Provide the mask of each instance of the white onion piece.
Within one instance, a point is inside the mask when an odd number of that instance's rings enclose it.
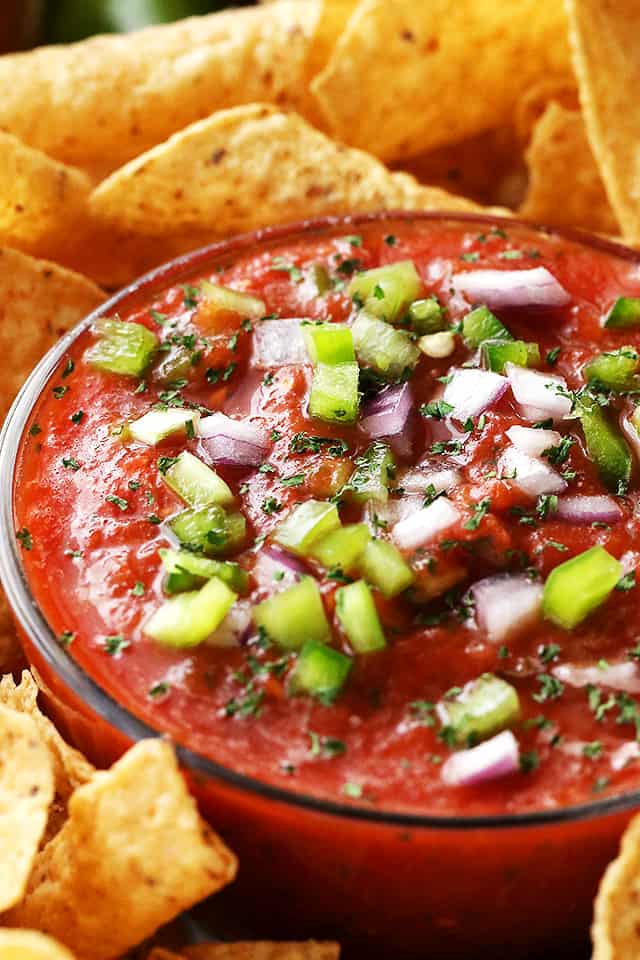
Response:
[[[559,376],[545,374],[510,363],[505,363],[505,369],[515,398],[525,409],[534,408],[536,416],[530,419],[559,418],[567,418],[572,416],[570,399],[558,392],[558,388],[567,392],[567,385],[565,379]]]
[[[635,454],[636,459],[640,461],[640,435],[633,425],[630,417],[624,414],[620,419],[620,425]]]
[[[215,631],[205,642],[209,645],[219,647],[229,647],[238,646],[248,631],[253,619],[252,606],[248,600],[237,600],[233,605],[221,623]]]
[[[506,730],[470,749],[460,751],[449,757],[442,767],[441,775],[444,783],[450,786],[467,786],[488,781],[513,773],[519,769],[520,756],[518,742],[511,731]]]
[[[640,745],[636,740],[630,741],[623,744],[610,754],[610,764],[613,770],[618,771],[622,770],[632,761],[640,758]]]
[[[532,581],[524,575],[514,575],[506,574],[489,577],[476,583],[471,587],[470,592],[473,597],[478,626],[485,632],[492,643],[500,643],[509,636],[532,625],[539,617],[544,589],[542,584]]]
[[[413,397],[409,383],[391,386],[385,388],[366,404],[362,411],[359,428],[372,439],[387,438],[396,452],[401,456],[408,456],[411,452],[411,439],[407,432],[408,423],[413,407]]]
[[[514,425],[506,431],[506,435],[515,447],[532,457],[536,458],[541,456],[543,452],[559,444],[562,439],[561,434],[553,430],[539,429]]]
[[[413,550],[432,541],[442,532],[455,524],[460,518],[459,510],[446,498],[440,497],[427,506],[412,514],[395,524],[392,531],[392,537],[398,547],[407,550]]]
[[[559,498],[558,502],[557,517],[579,525],[583,524],[587,525],[596,522],[613,523],[619,521],[622,515],[619,507],[613,498],[605,495],[577,495]]]
[[[604,686],[614,690],[627,692],[632,694],[640,693],[640,673],[636,665],[630,661],[625,661],[601,667],[597,666],[579,666],[572,664],[562,664],[553,668],[552,672],[555,677],[569,686],[579,688],[590,685]]]
[[[461,292],[475,303],[482,303],[491,308],[543,307],[557,307],[566,305],[572,298],[545,266],[522,270],[504,270],[484,269],[455,274],[450,279],[455,292]]]
[[[365,508],[363,519],[368,525],[374,535],[378,533],[381,521],[389,528],[422,510],[424,503],[424,496],[404,496],[399,499],[390,499],[383,503],[370,501]]]
[[[507,390],[509,385],[506,378],[494,372],[477,369],[457,369],[453,372],[452,379],[446,385],[443,396],[444,401],[454,407],[450,415],[462,423],[469,418],[477,416],[487,409],[495,405]]]
[[[566,481],[546,463],[540,460],[529,456],[514,446],[508,446],[498,460],[497,471],[499,477],[510,482],[525,494],[533,498],[546,494],[557,494],[563,492],[567,486]]]
[[[261,321],[254,326],[253,339],[253,357],[254,365],[261,368],[277,367],[283,365],[310,363],[304,340],[301,327],[303,320],[299,318],[284,318]]]
[[[200,439],[199,449],[205,460],[211,463],[227,464],[237,466],[257,466],[261,464],[269,448],[268,444],[264,438],[264,431],[260,427],[246,421],[233,419],[220,412],[217,412],[200,420],[197,429],[197,434]]]
[[[398,484],[408,493],[420,493],[424,494],[428,487],[432,487],[438,493],[452,489],[461,482],[462,476],[458,470],[451,468],[433,469],[414,469],[398,477]]]

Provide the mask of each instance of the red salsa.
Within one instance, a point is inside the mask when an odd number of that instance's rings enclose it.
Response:
[[[514,225],[397,219],[298,234],[218,259],[207,269],[78,335],[34,409],[22,443],[15,483],[16,532],[32,593],[66,652],[127,709],[194,750],[244,774],[307,794],[384,809],[431,813],[500,813],[560,807],[640,786],[640,651],[635,570],[640,558],[639,488],[640,270],[612,252]]]

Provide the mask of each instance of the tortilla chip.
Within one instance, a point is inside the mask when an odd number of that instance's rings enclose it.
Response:
[[[640,5],[634,0],[567,0],[573,57],[587,133],[609,200],[626,240],[632,243],[640,242],[640,112],[637,102],[637,92],[640,87],[640,60],[638,44],[640,33]]]
[[[595,903],[592,931],[593,955],[592,960],[636,960],[640,955],[640,816],[636,816],[629,824],[623,836],[619,855],[609,865],[601,881]]]
[[[92,185],[90,178],[83,172],[56,162],[41,152],[23,144],[14,136],[0,132],[0,243],[16,247],[27,252],[41,251],[47,244],[52,246],[78,223],[86,210],[87,201]]]
[[[541,3],[537,0],[512,0],[508,3],[497,3],[493,0],[433,0],[421,4],[411,0],[361,0],[335,47],[325,69],[314,80],[311,86],[329,131],[338,139],[366,150],[387,161],[398,160],[462,140],[509,122],[520,95],[541,77],[571,75],[565,16],[561,3]]]
[[[96,773],[90,782],[76,790],[69,802],[69,820],[36,859],[25,900],[7,916],[12,925],[34,927],[53,935],[79,955],[97,960],[107,960],[126,952],[183,911],[231,881],[236,873],[236,858],[201,819],[178,768],[172,746],[158,738],[137,743],[108,771]]]
[[[21,901],[25,893],[33,864],[47,823],[49,807],[53,799],[54,785],[52,766],[48,750],[40,738],[34,719],[0,705],[0,851],[0,912],[6,911]]]
[[[4,593],[0,587],[0,674],[9,673],[20,670],[27,665],[16,630],[12,615]]]
[[[15,395],[32,369],[43,355],[63,333],[97,306],[104,298],[102,291],[87,279],[46,261],[38,260],[12,249],[0,247],[0,355],[3,359],[3,375],[0,390],[0,420],[4,417]]]
[[[267,104],[255,104],[220,112],[193,125],[116,172],[94,191],[90,203],[96,215],[127,229],[154,236],[166,236],[191,229],[210,230],[220,235],[313,216],[390,208],[477,210],[473,203],[435,188],[425,187],[406,174],[390,172],[372,156],[334,143],[295,114],[284,114]]]
[[[527,195],[518,212],[524,217],[556,226],[571,226],[608,234],[617,233],[618,226],[610,206],[587,138],[582,115],[577,110],[568,110],[552,101],[536,126],[526,155],[529,168],[529,181]]]
[[[50,938],[41,933],[35,931],[8,929],[0,929],[0,960],[73,960],[72,954],[65,948]]]
[[[542,117],[550,103],[554,101],[568,110],[579,110],[579,101],[575,77],[562,79],[554,78],[542,79],[524,92],[516,106],[514,121],[514,131],[521,143],[527,144],[531,139],[535,126]]]
[[[66,802],[76,788],[88,782],[96,771],[93,765],[77,750],[67,744],[49,718],[42,713],[37,703],[39,688],[32,674],[25,669],[22,674],[20,684],[16,685],[12,676],[3,676],[0,682],[0,703],[30,717],[36,724],[40,738],[49,750],[53,765],[56,793],[61,800]]]
[[[221,12],[123,35],[100,36],[72,45],[44,47],[34,51],[0,57],[0,127],[58,160],[104,175],[180,129],[220,108],[263,99],[284,106],[301,107],[307,95],[304,79],[308,51],[319,10],[316,2],[281,1],[267,6]]]
[[[203,943],[184,948],[182,952],[186,960],[338,960],[340,953],[340,945],[334,942],[305,941],[301,942],[263,942],[211,943]]]

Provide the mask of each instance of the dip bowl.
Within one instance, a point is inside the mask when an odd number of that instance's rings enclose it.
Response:
[[[211,915],[223,918],[221,934],[277,938],[335,938],[344,945],[347,956],[480,957],[488,953],[531,958],[553,950],[587,950],[587,935],[596,887],[606,865],[616,853],[619,838],[634,809],[640,808],[640,792],[630,792],[570,807],[515,814],[470,817],[419,815],[340,804],[262,783],[178,746],[181,765],[204,814],[239,856],[238,880],[214,902]],[[488,221],[480,215],[413,214],[399,213],[335,218],[264,230],[198,250],[152,272],[112,298],[65,336],[44,358],[26,381],[7,418],[0,439],[0,574],[28,658],[38,679],[46,708],[67,738],[99,766],[111,763],[138,739],[159,735],[100,688],[61,647],[34,600],[16,547],[13,496],[16,455],[33,407],[72,341],[99,317],[144,299],[149,294],[246,249],[269,249],[270,244],[343,226],[346,233],[366,222],[444,218],[476,227]],[[597,238],[564,232],[563,236],[640,266],[640,254]]]

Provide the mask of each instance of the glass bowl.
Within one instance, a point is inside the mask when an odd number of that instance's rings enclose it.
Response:
[[[343,805],[265,784],[178,746],[181,764],[204,814],[240,857],[238,880],[214,901],[214,910],[228,928],[272,938],[336,938],[353,951],[352,955],[478,957],[489,950],[509,952],[510,957],[533,957],[554,948],[585,950],[593,898],[605,865],[615,855],[621,833],[635,808],[640,807],[640,790],[571,807],[523,814],[459,817],[417,815]],[[518,221],[475,215],[387,213],[321,220],[263,230],[193,252],[155,270],[113,297],[64,337],[35,368],[12,406],[0,437],[0,575],[28,657],[33,666],[48,710],[68,738],[100,766],[114,761],[134,740],[159,735],[102,690],[62,649],[34,601],[24,575],[14,535],[13,490],[16,455],[33,407],[70,343],[98,317],[147,297],[149,292],[177,282],[239,252],[338,228],[346,232],[374,219],[389,223],[439,217],[453,222],[514,224]],[[640,254],[607,241],[577,233],[537,228],[602,250],[640,266]]]

